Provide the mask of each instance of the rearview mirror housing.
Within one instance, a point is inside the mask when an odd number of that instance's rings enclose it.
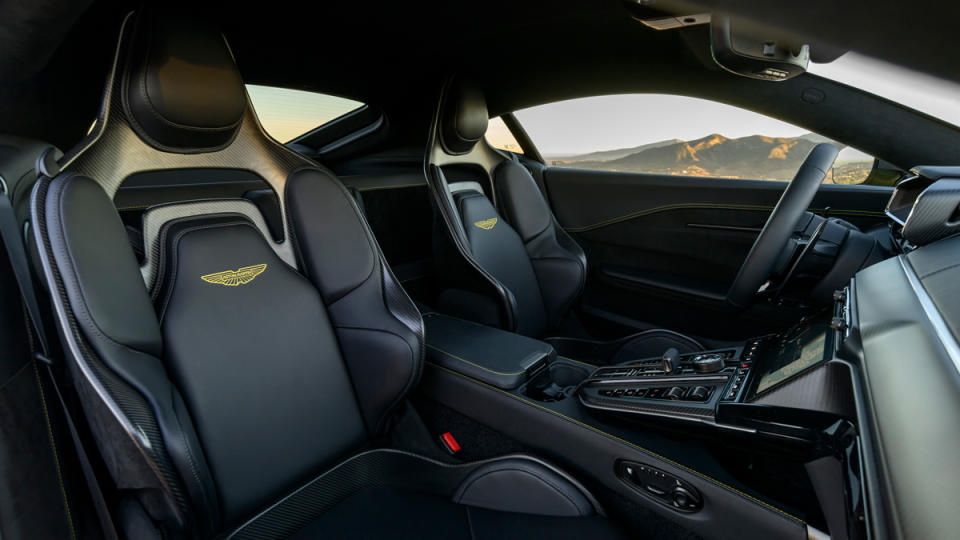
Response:
[[[805,72],[809,62],[809,45],[791,43],[785,39],[766,34],[761,29],[739,21],[732,21],[730,17],[714,15],[711,22],[711,50],[714,61],[722,68],[735,74],[751,78],[774,81],[780,81],[789,79]]]

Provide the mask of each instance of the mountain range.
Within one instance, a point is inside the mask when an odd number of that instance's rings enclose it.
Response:
[[[810,133],[795,137],[772,137],[757,135],[731,139],[715,133],[699,139],[688,141],[671,139],[629,148],[592,152],[578,155],[554,157],[550,160],[552,165],[588,169],[643,173],[787,181],[791,179],[810,150],[818,143],[825,142],[834,144],[843,150],[845,146],[822,136]],[[843,152],[837,163],[843,162],[843,168],[869,169],[871,159],[852,149]]]

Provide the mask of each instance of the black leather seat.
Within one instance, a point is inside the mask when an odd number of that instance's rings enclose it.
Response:
[[[618,537],[616,526],[599,516],[597,503],[575,480],[546,463],[521,454],[475,463],[443,461],[377,445],[389,434],[406,396],[418,382],[422,366],[423,324],[419,312],[396,282],[353,199],[333,174],[270,139],[259,126],[224,38],[199,21],[143,11],[125,23],[101,114],[92,133],[60,161],[61,169],[39,179],[31,209],[42,262],[68,359],[68,368],[104,464],[116,486],[115,516],[124,535],[134,538],[219,537],[243,538],[314,537]],[[112,198],[124,179],[155,170],[183,171],[195,177],[207,170],[243,170],[259,174],[278,193],[283,209],[284,239],[275,242],[256,206],[244,198],[163,204],[145,210],[143,217],[144,262],[138,263]]]
[[[573,308],[583,290],[588,270],[585,253],[557,222],[532,174],[515,158],[506,156],[489,146],[484,138],[489,120],[483,93],[475,86],[461,80],[446,87],[436,124],[434,149],[430,152],[429,182],[449,238],[456,248],[455,255],[468,261],[468,266],[445,264],[449,273],[475,273],[498,298],[497,307],[492,308],[471,291],[454,287],[442,292],[438,300],[438,310],[533,337],[544,338],[556,347],[559,354],[599,362],[617,362],[660,355],[671,346],[687,353],[705,348],[697,340],[669,330],[652,329],[617,340],[605,342],[561,335]],[[477,181],[448,181],[442,167],[452,165],[473,165]],[[452,251],[441,248],[439,254]]]

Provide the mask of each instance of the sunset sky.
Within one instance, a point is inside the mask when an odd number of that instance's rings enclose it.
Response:
[[[359,102],[343,98],[318,93],[255,85],[247,85],[247,89],[257,115],[267,132],[274,138],[284,143],[321,125],[363,105]]]
[[[670,139],[692,140],[715,132],[733,138],[758,134],[773,136],[791,137],[803,134],[808,130],[748,111],[722,104],[688,97],[654,94],[628,94],[577,99],[534,107],[516,112],[517,117],[541,152],[546,155],[558,156],[629,147]],[[811,64],[810,72],[869,91],[960,126],[960,86],[849,52],[831,64]],[[493,123],[487,137],[495,144],[509,136],[501,122]],[[854,159],[863,154],[848,148],[840,158]]]
[[[758,134],[777,137],[791,137],[805,134],[808,130],[732,106],[689,97],[654,94],[626,94],[578,99],[544,105],[518,111],[516,115],[542,153],[548,156],[558,156],[629,147],[670,139],[693,140],[715,133],[734,138]],[[951,83],[853,53],[849,53],[829,64],[810,64],[810,72],[874,93],[956,125],[960,125],[960,84]],[[261,122],[272,136],[283,143],[363,105],[357,101],[316,93],[252,85],[247,86]],[[512,140],[503,123],[494,118],[486,135],[492,143],[501,145]],[[867,156],[852,149],[846,149],[840,159],[859,159]]]

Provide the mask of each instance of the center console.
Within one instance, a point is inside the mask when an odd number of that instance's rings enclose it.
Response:
[[[853,417],[853,405],[848,392],[838,392],[838,388],[849,388],[848,374],[844,366],[832,364],[841,318],[826,313],[802,321],[784,333],[753,338],[737,346],[680,355],[673,349],[666,351],[662,357],[635,360],[617,365],[596,368],[579,386],[577,396],[583,406],[599,414],[610,414],[704,423],[740,430],[771,432],[775,435],[783,435],[784,426],[796,424],[798,417],[815,420],[819,414],[826,421],[838,417]],[[815,422],[811,434],[823,426]],[[794,429],[788,436],[795,437],[798,433]]]
[[[681,355],[677,355],[675,349],[668,350],[662,358],[643,359],[615,366],[597,368],[581,386],[578,395],[583,405],[592,409],[659,416],[667,415],[687,420],[712,419],[720,400],[732,400],[740,396],[753,366],[753,356],[748,358],[743,349],[756,351],[761,341],[757,340],[743,347]]]
[[[814,486],[823,486],[821,463],[832,480],[849,478],[828,491],[857,495],[857,441],[849,420],[854,417],[849,366],[835,359],[836,348],[843,338],[848,305],[839,293],[836,310],[805,319],[786,331],[712,349],[683,354],[671,349],[657,357],[636,359],[616,365],[598,366],[558,355],[548,343],[435,313],[426,313],[426,369],[420,385],[422,396],[501,433],[552,458],[575,464],[608,488],[633,501],[652,502],[646,508],[665,513],[691,529],[706,533],[703,523],[750,524],[747,536],[807,538],[811,515],[820,530],[827,528],[813,502],[794,507],[791,488],[769,483],[752,466],[775,456],[777,470],[807,471]],[[436,432],[459,428],[459,421],[436,419]],[[462,443],[480,448],[488,444],[482,437],[471,441],[458,431]],[[856,513],[863,505],[854,500],[842,506]],[[764,509],[765,520],[757,521],[758,508]]]

